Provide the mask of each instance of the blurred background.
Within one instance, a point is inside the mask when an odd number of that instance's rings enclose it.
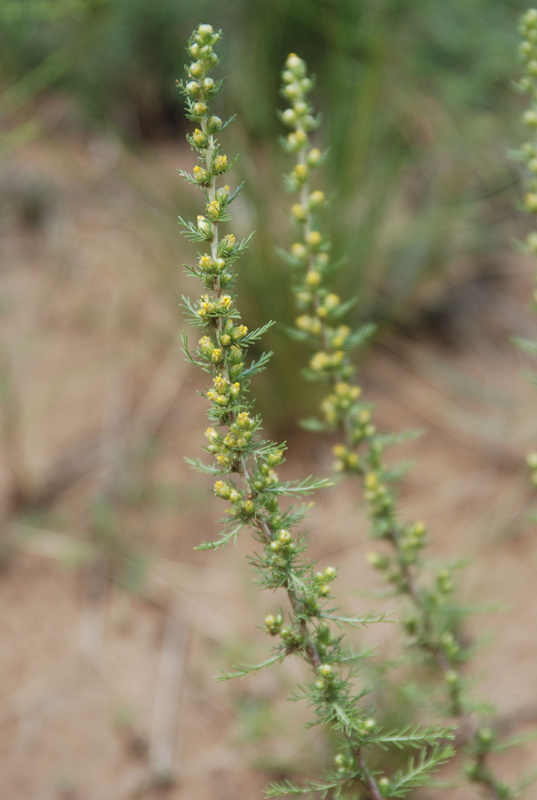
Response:
[[[200,378],[185,365],[180,348],[180,295],[199,291],[182,271],[194,252],[180,234],[176,216],[195,217],[200,200],[176,174],[193,164],[176,78],[182,78],[185,40],[201,20],[225,31],[219,116],[238,114],[224,141],[227,154],[241,153],[233,177],[247,186],[234,207],[234,232],[257,234],[242,261],[239,288],[246,323],[280,319],[262,343],[275,357],[255,386],[269,435],[292,443],[288,475],[328,474],[331,443],[300,431],[297,420],[314,412],[317,396],[299,375],[307,353],[290,345],[283,326],[295,318],[287,272],[276,251],[292,241],[281,174],[290,167],[278,144],[279,72],[290,50],[304,57],[317,77],[314,101],[324,118],[316,142],[331,151],[320,182],[334,198],[326,223],[337,259],[346,259],[336,278],[341,295],[358,297],[351,322],[378,321],[379,337],[362,361],[362,381],[385,429],[426,428],[428,435],[400,450],[417,465],[403,486],[402,513],[428,519],[435,558],[469,558],[461,589],[472,603],[501,602],[502,612],[478,617],[472,635],[495,635],[474,666],[480,690],[500,708],[499,726],[517,732],[537,716],[535,624],[536,549],[524,452],[537,441],[533,393],[519,373],[526,365],[508,339],[537,334],[529,303],[534,265],[511,246],[529,227],[518,207],[522,179],[508,152],[524,139],[518,120],[524,104],[511,85],[517,74],[517,20],[527,3],[504,0],[241,0],[152,0],[0,0],[0,437],[1,547],[0,779],[9,799],[111,800],[132,797],[211,798],[260,797],[268,779],[305,775],[329,753],[321,733],[300,731],[308,712],[284,701],[303,673],[294,663],[240,682],[215,684],[213,675],[239,661],[262,661],[266,644],[257,626],[275,601],[252,586],[246,540],[228,552],[194,553],[195,544],[214,537],[220,506],[210,498],[208,481],[185,468],[183,456],[198,457],[205,423]],[[366,566],[367,523],[351,486],[341,484],[320,496],[310,522],[314,554],[325,563],[343,563],[337,592],[348,611],[395,608],[396,602],[379,596],[379,578]],[[372,667],[368,679],[385,715],[415,720],[407,696],[388,689],[383,671]],[[395,625],[356,634],[356,646],[378,646],[382,664],[401,651]],[[501,762],[507,778],[536,763],[529,745]],[[450,788],[453,800],[476,797],[472,788]],[[433,789],[420,797],[447,796]]]

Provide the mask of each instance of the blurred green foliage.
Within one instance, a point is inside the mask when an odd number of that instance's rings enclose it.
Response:
[[[241,289],[249,305],[251,318],[292,320],[292,303],[275,248],[289,243],[281,179],[286,163],[276,144],[282,128],[277,117],[279,73],[288,51],[297,51],[318,76],[315,105],[324,111],[319,143],[330,148],[325,189],[336,194],[329,230],[336,256],[347,260],[338,277],[341,294],[358,296],[354,323],[361,316],[398,320],[408,317],[430,287],[454,269],[483,272],[494,263],[494,249],[503,230],[492,221],[509,212],[513,174],[505,156],[506,142],[517,140],[510,130],[517,100],[509,84],[516,70],[516,19],[527,4],[519,0],[279,0],[199,0],[195,3],[173,0],[2,0],[0,7],[0,77],[5,87],[0,113],[18,107],[40,91],[58,86],[73,96],[91,123],[114,127],[126,137],[148,140],[173,135],[184,125],[174,80],[182,76],[183,42],[200,19],[225,29],[225,70],[229,77],[227,113],[238,113],[241,128],[234,127],[230,151],[241,150],[240,169],[248,184],[236,220],[246,229],[256,228],[256,237],[245,263]],[[279,361],[278,384],[269,371],[263,392],[271,419],[285,419],[298,386],[297,370],[282,330],[273,329],[268,345],[286,358]]]

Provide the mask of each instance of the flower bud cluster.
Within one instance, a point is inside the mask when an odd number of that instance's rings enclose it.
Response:
[[[526,211],[533,215],[537,215],[537,57],[537,9],[530,9],[523,16],[520,23],[519,31],[521,39],[519,46],[519,52],[523,65],[523,75],[518,84],[518,88],[530,97],[529,107],[522,116],[522,122],[530,131],[531,139],[523,145],[518,152],[519,159],[526,165],[526,192],[524,196],[524,206]],[[532,485],[537,487],[537,453],[532,452],[527,455],[527,463],[529,468]],[[537,231],[533,230],[527,235],[525,243],[527,252],[537,257]],[[519,345],[526,351],[535,352],[536,347],[534,342],[518,340]],[[537,287],[533,293],[533,301],[537,304]]]
[[[212,409],[215,416],[223,416],[228,414],[228,409],[239,400],[241,393],[241,384],[237,382],[232,383],[231,381],[220,374],[216,374],[213,380],[213,388],[206,392],[207,399],[211,401],[212,405]],[[210,352],[211,365],[218,367],[223,363],[223,348],[213,347],[210,339],[206,337],[207,341],[200,345],[200,350],[203,346],[208,354]],[[209,451],[216,453],[216,448]]]
[[[327,420],[334,426],[344,418],[346,414],[350,409],[355,407],[357,399],[361,396],[361,387],[349,384],[348,381],[340,380],[334,383],[333,390],[322,402],[321,407]]]
[[[361,467],[359,457],[355,450],[343,444],[338,444],[332,447],[332,452],[336,459],[333,465],[334,472],[354,473],[358,472]]]
[[[339,773],[346,773],[354,770],[355,766],[355,759],[349,754],[347,752],[343,753],[340,752],[335,756],[334,761],[336,768]]]
[[[303,645],[303,637],[298,629],[292,625],[284,624],[284,618],[281,612],[276,615],[269,614],[265,618],[265,624],[264,629],[267,634],[273,637],[280,636],[281,645],[288,655],[294,652]]]
[[[310,367],[313,372],[319,375],[330,375],[338,371],[341,366],[344,359],[344,352],[341,350],[337,350],[333,352],[317,351],[310,361]]]
[[[361,401],[361,388],[352,381],[355,370],[347,348],[353,337],[349,326],[333,323],[341,317],[342,300],[326,284],[326,275],[329,264],[329,248],[319,229],[317,213],[326,203],[325,194],[309,187],[313,166],[308,160],[312,151],[309,139],[309,127],[303,125],[300,112],[312,113],[306,97],[311,84],[301,85],[307,75],[304,63],[292,54],[285,67],[283,94],[291,103],[291,108],[283,112],[283,122],[294,130],[286,139],[286,149],[296,155],[297,164],[287,180],[289,188],[298,193],[298,201],[292,205],[291,214],[299,236],[290,249],[289,262],[299,270],[300,282],[296,289],[298,307],[304,312],[296,319],[296,329],[316,349],[309,362],[310,375],[329,384],[330,389],[320,405],[327,428],[346,433],[346,441],[333,446],[335,472],[361,477],[374,537],[387,540],[394,547],[394,557],[375,554],[371,557],[375,567],[381,570],[386,580],[400,593],[408,594],[413,584],[410,568],[419,567],[420,554],[425,544],[425,527],[423,523],[401,524],[397,517],[396,497],[386,478],[390,473],[383,460],[384,443],[372,421],[371,409]],[[426,594],[426,603],[432,607],[441,606],[450,581],[440,578]],[[315,150],[315,167],[322,159],[320,152]],[[440,634],[430,634],[437,645]]]
[[[315,585],[318,589],[318,596],[324,598],[329,597],[331,592],[330,583],[336,578],[337,570],[331,566],[327,566],[323,572],[317,572],[315,575]]]
[[[366,472],[364,479],[364,497],[368,502],[369,512],[376,525],[376,531],[384,536],[388,536],[391,524],[394,518],[395,506],[395,499],[393,494],[377,472]]]
[[[519,88],[525,93],[530,94],[530,107],[523,113],[522,120],[525,126],[529,128],[532,133],[532,140],[523,145],[520,151],[520,155],[526,166],[527,171],[526,192],[524,199],[524,204],[527,211],[531,213],[537,213],[537,143],[535,139],[535,131],[537,127],[537,13],[536,9],[530,9],[522,18],[520,25],[521,42],[519,46],[519,51],[524,67],[524,73],[519,83]],[[530,252],[537,255],[537,236],[536,232],[531,232],[526,239],[526,243]]]
[[[330,663],[323,663],[318,667],[317,672],[319,677],[315,684],[316,689],[325,695],[330,694],[339,676]]]
[[[313,171],[324,160],[321,151],[310,144],[310,133],[317,125],[308,96],[313,84],[307,75],[304,61],[293,53],[287,59],[283,76],[283,96],[291,105],[282,112],[282,120],[291,130],[285,140],[285,147],[287,151],[296,155],[296,163],[290,174],[286,176],[287,187],[298,194],[298,198],[291,208],[291,216],[296,226],[297,238],[291,247],[288,257],[289,262],[300,270],[300,282],[295,288],[298,308],[303,312],[296,320],[297,331],[306,339],[314,343],[316,351],[310,361],[309,367],[314,376],[324,380],[336,375],[339,383],[349,380],[355,371],[346,355],[346,348],[351,332],[349,326],[337,324],[343,308],[340,296],[324,287],[324,280],[329,263],[329,243],[317,224],[317,214],[326,204],[325,193],[318,189],[310,190],[309,183]],[[328,402],[326,414],[331,421],[337,413]],[[342,395],[335,398],[335,406],[345,401]]]

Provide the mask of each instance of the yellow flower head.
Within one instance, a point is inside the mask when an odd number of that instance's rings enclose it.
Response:
[[[302,243],[294,243],[291,248],[291,252],[294,257],[299,260],[303,260],[306,257],[307,253],[306,249]]]
[[[220,173],[228,169],[227,155],[220,155],[215,158],[214,163],[214,168],[216,172]]]
[[[311,358],[310,363],[311,368],[316,371],[320,371],[324,369],[329,363],[329,358],[328,354],[322,351],[319,351]]]
[[[309,271],[305,279],[308,286],[314,288],[319,286],[321,282],[321,277],[318,271]]]
[[[322,237],[319,231],[314,230],[309,233],[306,238],[306,241],[309,246],[314,248],[319,246],[322,241]]]
[[[299,221],[305,221],[307,217],[307,211],[300,203],[296,203],[292,206],[291,211],[292,215]]]
[[[368,473],[365,477],[365,485],[367,489],[374,489],[378,487],[379,482],[378,477],[376,473]]]

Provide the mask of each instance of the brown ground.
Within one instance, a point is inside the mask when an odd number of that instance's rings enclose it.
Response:
[[[199,377],[184,366],[176,334],[182,243],[173,216],[180,153],[167,148],[137,157],[108,140],[47,135],[12,154],[2,186],[20,208],[3,219],[0,282],[4,435],[2,477],[4,493],[17,513],[6,512],[5,536],[11,544],[0,579],[0,796],[9,800],[114,800],[127,797],[214,800],[261,798],[267,781],[294,768],[307,773],[326,752],[320,733],[299,730],[308,712],[284,699],[305,673],[293,662],[238,682],[216,683],[212,676],[240,661],[264,660],[264,635],[255,628],[278,601],[254,588],[245,556],[253,550],[248,539],[220,553],[195,553],[193,546],[214,536],[221,507],[208,493],[208,481],[185,467],[183,455],[198,456],[204,425],[204,403],[195,393]],[[501,611],[472,618],[472,635],[494,634],[471,667],[480,694],[497,704],[502,722],[513,729],[537,713],[537,546],[534,527],[526,521],[531,494],[523,461],[526,450],[537,443],[534,394],[520,377],[521,358],[507,341],[510,334],[532,335],[537,325],[524,306],[531,286],[531,263],[506,252],[503,278],[485,286],[476,305],[455,321],[456,341],[442,343],[425,334],[415,339],[392,337],[370,354],[363,372],[366,395],[378,403],[377,422],[388,429],[427,428],[427,435],[400,450],[418,463],[404,484],[403,514],[427,519],[434,540],[432,557],[472,557],[463,579],[463,592],[470,602],[502,605]],[[337,593],[349,612],[397,608],[396,601],[373,597],[381,581],[365,562],[368,527],[349,483],[319,495],[309,524],[314,555],[324,563],[340,564]],[[293,440],[292,475],[326,474],[331,459],[321,440],[306,436]],[[353,635],[362,646],[378,645],[381,657],[398,652],[397,626],[384,624]],[[506,776],[517,778],[536,765],[537,748],[527,745],[501,758]],[[97,515],[104,494],[117,491],[119,474],[130,502],[118,501],[118,525]],[[49,479],[55,469],[62,487],[82,463],[88,472],[57,500]],[[169,789],[148,788],[151,775],[172,766],[177,782]],[[428,790],[423,797],[476,798],[473,789]],[[31,498],[40,493],[46,509],[31,509]],[[106,580],[108,569],[134,592]],[[158,430],[158,447],[146,445]]]

